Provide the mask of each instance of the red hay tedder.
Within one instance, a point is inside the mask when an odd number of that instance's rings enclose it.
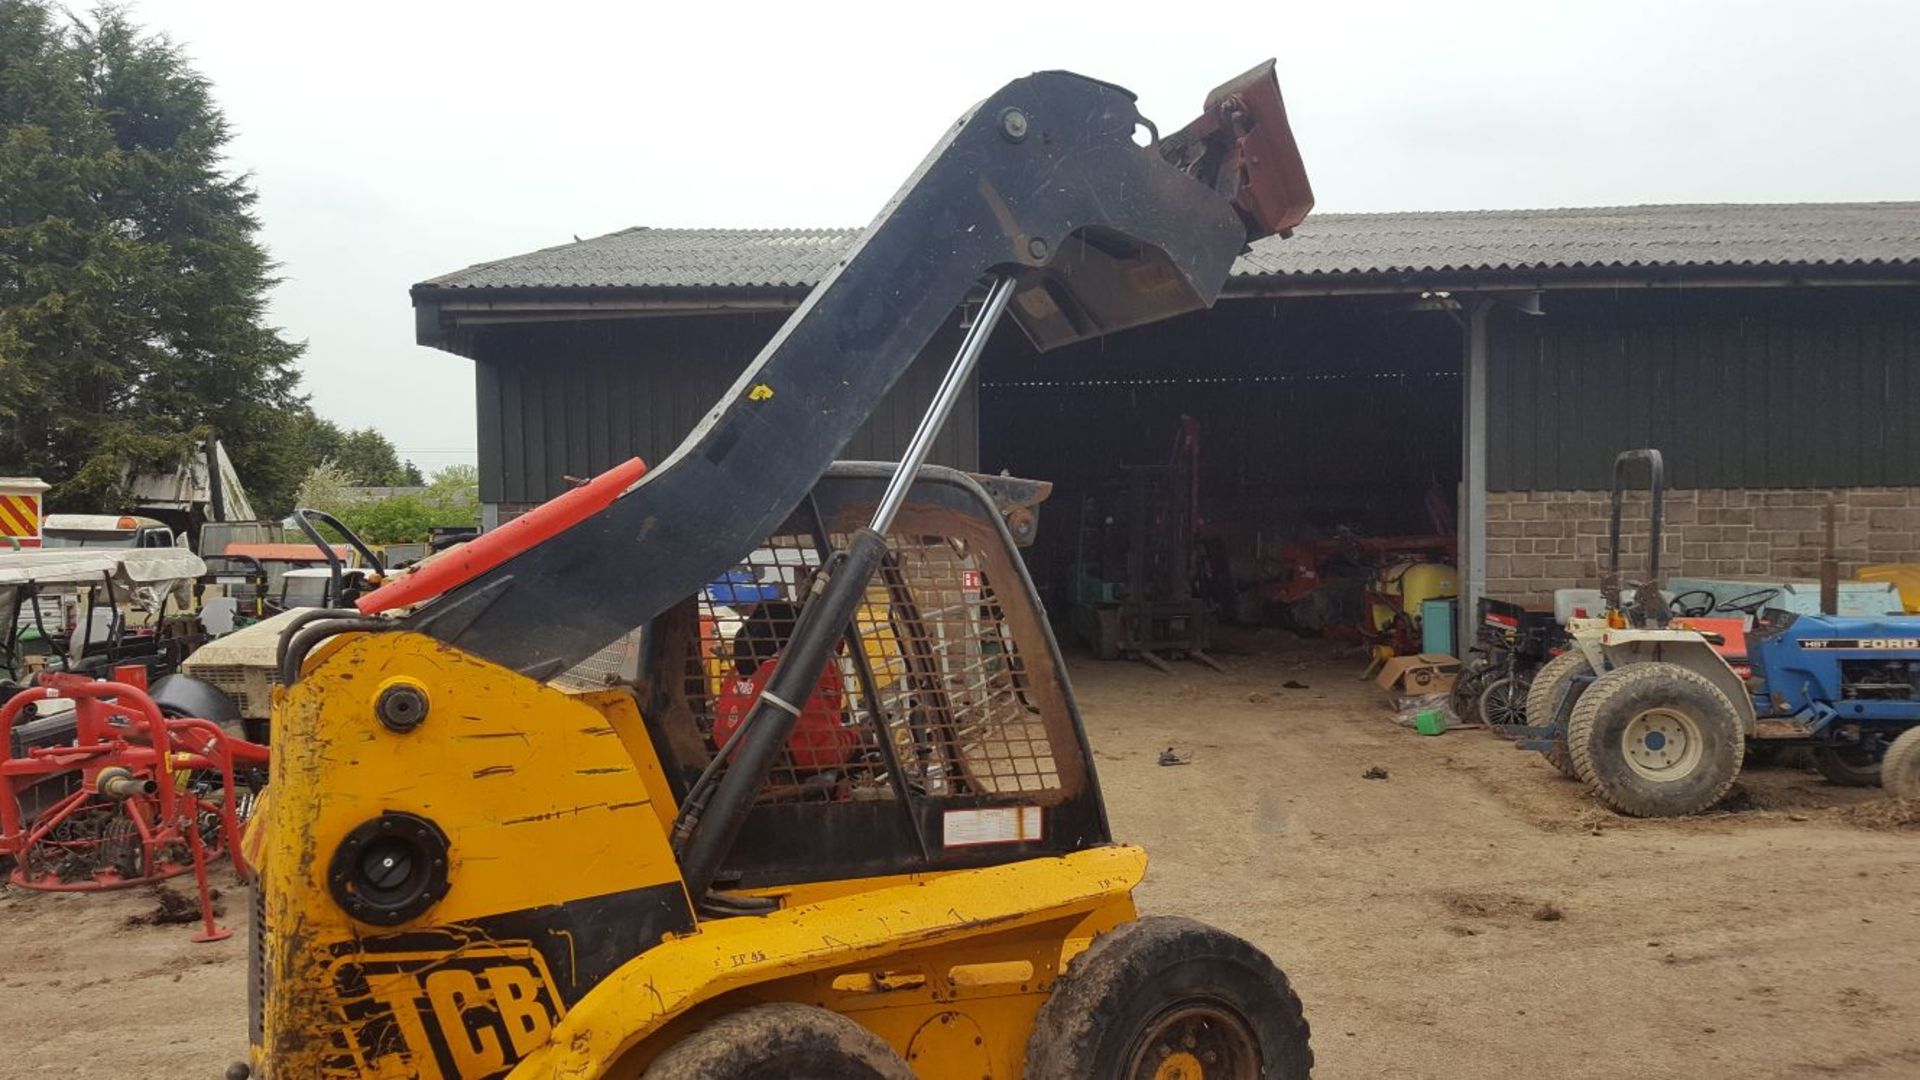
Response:
[[[21,888],[49,891],[100,891],[156,882],[191,871],[196,875],[203,926],[195,941],[218,941],[231,935],[215,923],[207,871],[209,863],[223,854],[231,858],[243,878],[250,875],[240,845],[243,789],[236,784],[236,771],[266,767],[268,748],[233,737],[209,719],[167,716],[146,692],[141,668],[116,668],[114,682],[67,674],[42,674],[36,688],[0,705],[0,747],[9,747],[15,722],[28,705],[63,699],[73,702],[76,735],[70,744],[34,747],[0,762],[0,854],[15,861],[10,881]],[[77,776],[76,788],[32,815],[23,809],[28,790],[64,774]]]

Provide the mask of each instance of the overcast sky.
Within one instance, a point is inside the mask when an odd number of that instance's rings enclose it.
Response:
[[[420,2],[284,4],[245,0],[135,0],[136,17],[180,42],[214,86],[235,130],[231,162],[255,176],[266,243],[284,268],[272,315],[309,348],[302,367],[317,410],[346,426],[376,425],[424,469],[474,460],[471,364],[414,344],[407,286],[450,269],[631,226],[844,226],[864,224],[957,114],[1007,80],[1041,68],[1067,68],[1129,86],[1164,131],[1190,120],[1208,88],[1272,55],[1322,211],[1473,209],[1676,202],[1840,201],[1920,198],[1920,1],[1584,0],[1204,4],[750,3]]]

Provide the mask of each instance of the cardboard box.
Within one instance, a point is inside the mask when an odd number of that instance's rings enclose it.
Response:
[[[1376,679],[1377,685],[1392,692],[1405,695],[1418,695],[1446,693],[1451,690],[1460,670],[1460,662],[1452,656],[1439,653],[1425,653],[1412,656],[1395,657],[1385,663]]]

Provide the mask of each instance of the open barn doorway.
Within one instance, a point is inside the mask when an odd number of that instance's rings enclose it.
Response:
[[[1397,586],[1412,566],[1424,592],[1451,590],[1456,496],[1461,473],[1461,327],[1447,306],[1404,296],[1225,299],[1213,309],[1038,357],[1022,347],[989,352],[980,375],[980,424],[982,469],[1055,482],[1028,563],[1056,621],[1102,652],[1094,609],[1137,592],[1189,588],[1217,626],[1274,627],[1356,641],[1382,632],[1377,591]]]

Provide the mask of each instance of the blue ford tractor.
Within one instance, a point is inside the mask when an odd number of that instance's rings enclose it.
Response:
[[[1697,813],[1718,803],[1737,778],[1749,747],[1809,745],[1822,772],[1839,783],[1882,786],[1899,797],[1920,797],[1920,616],[1849,617],[1796,614],[1756,604],[1743,655],[1731,634],[1667,596],[1659,588],[1664,464],[1658,450],[1624,452],[1615,461],[1610,536],[1610,566],[1603,582],[1604,617],[1570,622],[1571,648],[1539,671],[1529,695],[1527,715],[1532,725],[1509,729],[1526,749],[1540,750],[1608,807],[1631,816],[1660,817]],[[1625,581],[1620,570],[1623,481],[1634,463],[1648,465],[1651,494],[1647,581]]]

